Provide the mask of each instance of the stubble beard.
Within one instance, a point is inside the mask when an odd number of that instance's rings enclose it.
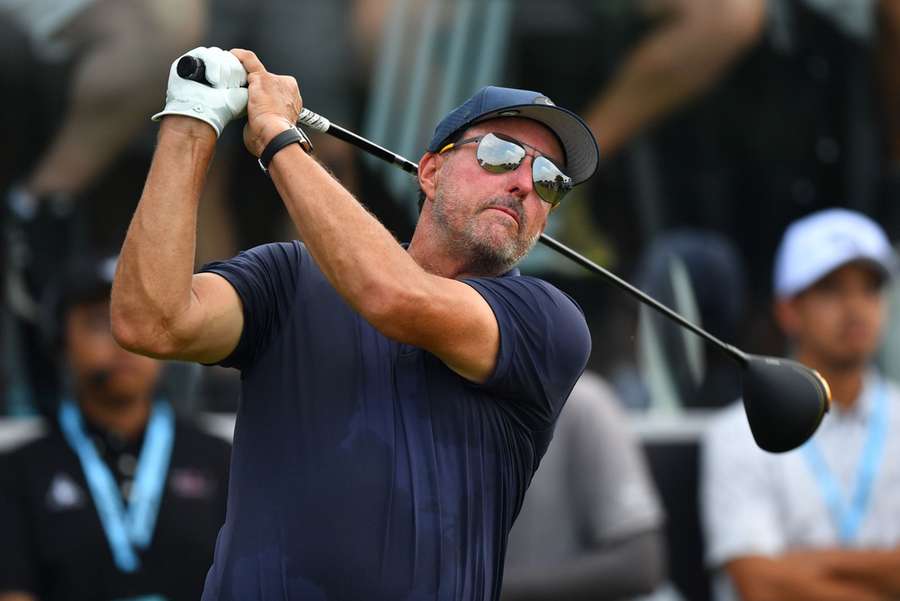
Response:
[[[465,223],[459,223],[460,216],[458,212],[454,215],[454,204],[450,194],[444,187],[437,191],[433,207],[434,220],[443,233],[448,250],[456,257],[465,257],[466,273],[489,276],[494,276],[502,274],[509,270],[525,256],[537,241],[539,234],[527,235],[523,234],[527,229],[527,217],[521,208],[519,200],[509,197],[493,197],[484,201]],[[487,207],[497,205],[511,208],[518,214],[519,220],[518,234],[506,237],[498,243],[478,231],[479,219],[477,215]]]

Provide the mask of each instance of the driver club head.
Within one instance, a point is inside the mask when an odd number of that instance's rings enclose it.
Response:
[[[819,373],[795,361],[767,356],[748,355],[743,375],[743,401],[750,428],[757,445],[764,450],[775,453],[785,452],[799,447],[813,435],[830,406],[831,396],[829,386]]]

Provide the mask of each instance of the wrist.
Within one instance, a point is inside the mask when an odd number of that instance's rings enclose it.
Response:
[[[308,154],[312,153],[313,149],[311,142],[303,131],[299,126],[292,126],[274,137],[267,145],[258,158],[258,162],[262,170],[267,174],[269,165],[276,154],[288,146],[296,143]]]
[[[175,135],[206,143],[214,147],[217,140],[217,134],[214,127],[205,121],[186,116],[174,115],[166,115],[162,120],[160,126],[160,135]]]
[[[260,126],[257,130],[258,134],[254,138],[254,152],[255,156],[260,157],[266,148],[276,136],[296,125],[285,118],[273,118]]]

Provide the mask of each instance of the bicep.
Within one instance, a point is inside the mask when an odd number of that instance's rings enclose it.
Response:
[[[174,328],[174,336],[177,340],[173,354],[167,358],[205,363],[216,363],[228,356],[236,347],[240,339],[244,323],[243,310],[240,298],[232,285],[222,276],[212,273],[200,273],[194,275],[192,281],[191,304],[187,312]]]

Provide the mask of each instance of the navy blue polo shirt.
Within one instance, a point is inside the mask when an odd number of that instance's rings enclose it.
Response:
[[[591,340],[582,312],[572,299],[542,280],[511,273],[503,277],[464,279],[487,300],[498,320],[501,346],[495,371],[482,386],[466,381],[425,350],[385,338],[337,294],[301,242],[265,245],[203,268],[229,280],[243,302],[244,329],[237,347],[222,363],[242,371],[242,398],[236,421],[226,522],[221,531],[202,600],[296,600],[311,601],[494,600],[499,598],[507,536],[533,474],[550,440],[556,418],[587,361]]]

